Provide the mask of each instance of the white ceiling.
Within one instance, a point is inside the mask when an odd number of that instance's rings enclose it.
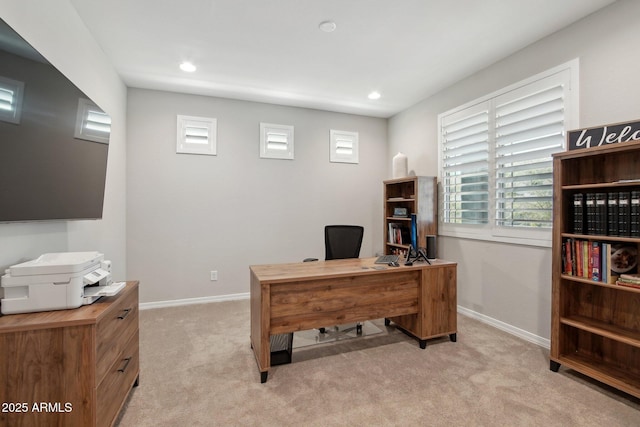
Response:
[[[156,89],[257,101],[382,117],[389,117],[487,66],[613,2],[609,0],[107,0],[71,0],[79,15],[129,87]],[[333,20],[338,28],[332,33],[321,32],[317,26],[325,20]],[[184,60],[193,62],[198,70],[190,74],[180,71],[177,65]],[[383,95],[377,102],[367,99],[368,93],[375,90]]]

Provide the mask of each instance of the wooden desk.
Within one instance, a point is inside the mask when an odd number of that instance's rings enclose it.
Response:
[[[380,318],[384,317],[387,324],[392,321],[419,340],[421,348],[426,348],[426,339],[448,335],[452,341],[456,341],[457,309],[456,285],[457,275],[457,263],[441,260],[432,261],[432,265],[422,263],[409,266],[392,267],[375,264],[376,258],[367,258],[284,264],[250,266],[251,280],[251,345],[255,355],[262,382],[266,382],[270,365],[270,335]]]

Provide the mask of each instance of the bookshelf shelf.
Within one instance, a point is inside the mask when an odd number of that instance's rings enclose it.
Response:
[[[387,217],[386,219],[389,221],[405,221],[410,222],[411,220],[411,218],[397,217]]]
[[[568,281],[582,283],[590,285],[603,287],[608,288],[612,288],[619,291],[623,291],[631,292],[640,293],[640,288],[631,287],[627,286],[623,286],[615,284],[611,284],[602,282],[598,282],[591,279],[583,278],[569,275],[561,274],[561,279]]]
[[[631,211],[624,216],[616,214],[617,210],[609,210],[609,193],[619,204],[625,194],[640,191],[640,142],[630,142],[601,147],[568,151],[554,155],[554,214],[552,260],[552,318],[550,368],[556,372],[562,365],[640,398],[640,288],[616,285],[615,274],[611,281],[610,266],[620,267],[613,254],[619,248],[630,254],[627,274],[636,273],[640,249],[640,241]],[[576,259],[582,269],[600,266],[599,277],[593,278],[591,274],[581,275],[576,273]],[[606,207],[599,211],[588,204],[589,196],[595,200],[604,200]],[[606,193],[606,198],[595,198],[599,194]],[[593,222],[589,223],[589,213]]]
[[[416,213],[418,235],[417,239],[419,247],[426,247],[426,235],[437,235],[437,178],[426,176],[410,176],[412,177],[401,178],[384,181],[384,248],[384,254],[404,254],[408,250],[410,242],[411,214]],[[391,231],[394,227],[401,229],[402,243],[397,243],[391,236]],[[408,217],[393,216],[395,208],[405,208],[407,213]]]
[[[585,331],[613,340],[624,343],[637,348],[640,348],[640,332],[619,327],[583,316],[561,317],[561,323]]]
[[[603,361],[595,368],[593,364],[593,360],[591,356],[578,353],[560,355],[561,363],[567,367],[588,376],[593,377],[602,375],[608,378],[607,384],[629,394],[637,396],[637,384],[640,383],[640,374],[631,373],[624,369]]]
[[[413,203],[417,200],[414,198],[403,198],[399,197],[401,198],[391,198],[387,200],[387,202],[392,203],[402,203],[406,202]]]
[[[572,190],[595,189],[602,189],[609,188],[613,189],[617,188],[636,187],[640,185],[640,181],[631,180],[629,181],[622,182],[616,181],[617,182],[598,183],[584,184],[572,185],[568,185],[562,186],[562,190]]]
[[[603,235],[589,235],[569,233],[561,233],[562,238],[573,238],[594,241],[600,241],[604,240],[609,241],[614,241],[634,243],[640,243],[640,238],[630,237],[611,236]]]

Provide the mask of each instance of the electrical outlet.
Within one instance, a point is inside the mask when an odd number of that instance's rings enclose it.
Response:
[[[218,279],[218,272],[216,271],[210,271],[210,280],[213,281],[217,281]]]

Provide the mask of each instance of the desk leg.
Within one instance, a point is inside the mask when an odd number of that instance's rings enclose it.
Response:
[[[419,344],[421,349],[426,349],[427,342],[426,338],[425,340],[419,339]]]
[[[260,379],[261,383],[266,383],[268,376],[268,370],[266,371],[260,371]],[[250,346],[253,351],[255,355],[257,364],[258,364],[258,368],[260,369],[260,365],[259,356],[260,352],[256,352],[254,348],[253,343],[251,343]]]
[[[457,333],[452,333],[454,334],[449,334],[450,341],[453,342],[457,342]]]
[[[269,368],[271,363],[270,352],[270,285],[262,284],[252,271],[251,278],[250,296],[251,318],[251,346],[256,359],[257,366],[260,373],[261,384],[267,382]]]

